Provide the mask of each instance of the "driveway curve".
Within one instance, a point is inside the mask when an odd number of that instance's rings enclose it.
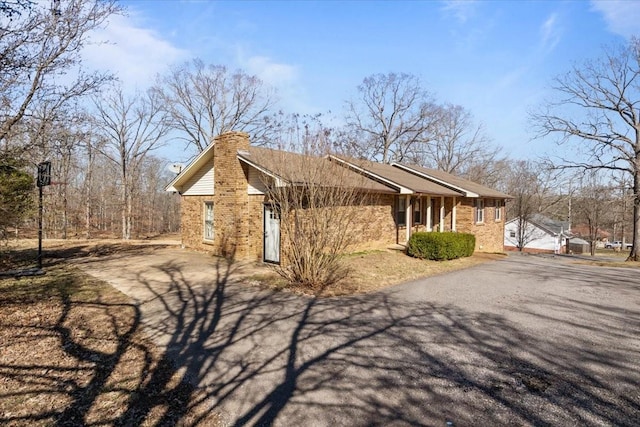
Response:
[[[252,268],[173,247],[139,253],[80,259],[77,264],[88,273],[105,280],[131,297],[140,307],[146,332],[168,353],[189,380],[205,392],[211,402],[211,409],[220,412],[225,425],[391,426],[540,425],[636,425],[640,415],[640,275],[636,269],[583,266],[558,257],[516,256],[451,273],[399,285],[373,294],[334,298],[311,298],[261,289],[245,281]]]

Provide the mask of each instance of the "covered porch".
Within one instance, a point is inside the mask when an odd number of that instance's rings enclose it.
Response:
[[[418,232],[425,232],[436,231],[440,232],[451,231],[456,231],[457,213],[457,209],[460,197],[429,194],[401,194],[396,197],[396,220],[397,230],[396,243],[401,244],[406,244],[413,233]]]

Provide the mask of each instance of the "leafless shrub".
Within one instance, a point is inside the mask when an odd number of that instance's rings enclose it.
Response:
[[[294,154],[289,152],[263,149],[259,151],[261,161],[273,174],[262,174],[268,202],[278,209],[280,220],[282,261],[275,270],[287,280],[312,289],[320,289],[341,280],[349,273],[341,260],[341,256],[350,246],[355,244],[361,239],[365,224],[361,217],[363,208],[375,199],[375,195],[371,192],[373,183],[362,176],[323,157]]]

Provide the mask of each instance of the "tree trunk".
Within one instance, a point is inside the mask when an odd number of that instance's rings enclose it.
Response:
[[[129,238],[127,231],[128,228],[127,225],[128,205],[127,188],[123,178],[121,198],[122,204],[121,216],[122,236],[122,240],[128,240]]]
[[[638,253],[640,241],[640,194],[638,194],[638,178],[637,175],[634,179],[633,223],[633,229],[632,248],[627,261],[640,261],[640,258]]]
[[[63,197],[62,204],[63,202],[62,215],[62,238],[66,240],[68,237],[68,203],[67,190],[67,186],[66,182],[62,184],[63,188]]]
[[[127,198],[127,204],[126,227],[126,240],[127,240],[131,239],[132,223],[133,202],[132,197],[131,191],[128,191]]]
[[[92,147],[89,142],[87,145],[87,165],[85,173],[85,179],[83,184],[84,207],[85,225],[86,229],[85,234],[85,238],[89,239],[91,235],[90,229],[91,225],[91,187],[93,167],[94,166],[93,159],[94,161]]]
[[[636,161],[636,167],[633,176],[633,227],[632,248],[627,261],[639,261],[640,259],[638,254],[640,242],[640,156],[637,156]]]

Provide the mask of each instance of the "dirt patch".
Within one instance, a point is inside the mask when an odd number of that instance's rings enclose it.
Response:
[[[87,276],[74,267],[49,260],[46,276],[0,279],[0,425],[164,425],[187,424],[219,425],[218,416],[210,410],[211,404],[174,367],[170,360],[145,335],[140,326],[140,311],[128,298],[107,284]],[[3,257],[5,267],[22,267],[32,254],[27,250],[14,252],[12,258],[5,253]],[[69,248],[60,248],[57,257],[69,256]]]

